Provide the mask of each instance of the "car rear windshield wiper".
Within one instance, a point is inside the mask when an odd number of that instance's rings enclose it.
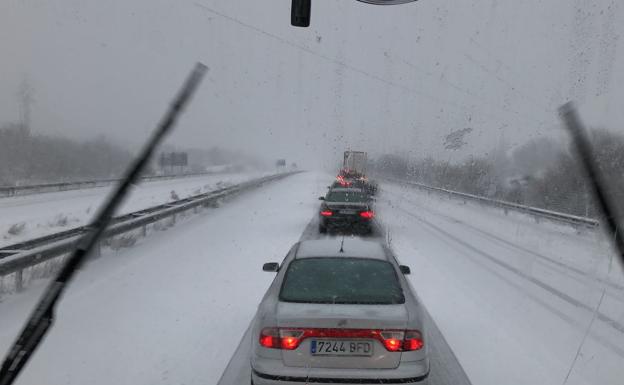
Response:
[[[102,207],[88,227],[89,231],[77,244],[76,248],[43,294],[19,336],[9,351],[0,369],[0,385],[9,385],[13,383],[26,363],[39,345],[54,320],[54,309],[57,302],[81,265],[99,240],[119,205],[124,199],[131,185],[135,183],[149,160],[155,149],[165,136],[173,127],[179,115],[188,102],[205,74],[207,67],[198,62],[193,70],[154,133],[142,150],[139,155],[129,167],[123,179],[109,199]]]

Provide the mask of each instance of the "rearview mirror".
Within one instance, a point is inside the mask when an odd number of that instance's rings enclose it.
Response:
[[[263,271],[268,272],[275,272],[279,271],[279,263],[273,262],[269,262],[271,263],[265,263],[263,266]]]
[[[419,0],[356,0],[358,1],[371,4],[380,5],[389,5],[404,4],[406,3],[418,1]]]
[[[324,199],[326,198],[322,196],[321,195],[318,199],[322,201],[326,200]]]
[[[311,0],[292,0],[291,9],[291,25],[299,27],[309,27],[310,23],[311,5]]]
[[[411,274],[411,270],[409,266],[404,265],[400,265],[399,267],[402,274],[407,275]]]

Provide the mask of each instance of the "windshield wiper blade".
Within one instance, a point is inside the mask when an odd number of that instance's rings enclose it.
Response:
[[[574,146],[579,155],[582,164],[597,204],[600,211],[605,232],[610,235],[622,267],[624,265],[624,240],[621,229],[622,225],[616,204],[608,192],[607,185],[607,181],[595,159],[591,143],[586,130],[581,122],[576,109],[573,103],[569,102],[559,108],[561,117],[572,137]]]
[[[149,140],[134,161],[129,167],[123,179],[107,202],[100,210],[88,227],[89,231],[78,243],[77,247],[72,253],[55,279],[51,282],[39,301],[19,336],[10,349],[0,369],[0,385],[11,385],[15,380],[38,346],[54,321],[54,308],[70,281],[98,241],[111,220],[116,210],[127,194],[130,186],[136,182],[142,170],[149,160],[155,149],[165,136],[173,127],[179,115],[197,88],[207,69],[205,65],[198,62],[185,82],[181,90]]]

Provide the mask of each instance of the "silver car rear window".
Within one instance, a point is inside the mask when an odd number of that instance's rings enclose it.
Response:
[[[292,261],[288,266],[279,296],[280,300],[286,302],[342,304],[401,304],[406,301],[395,270],[391,264],[386,261],[360,258],[347,258],[343,257],[333,258],[322,257],[324,258],[308,258]]]

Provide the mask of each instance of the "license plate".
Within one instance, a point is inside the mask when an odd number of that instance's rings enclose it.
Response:
[[[346,356],[371,356],[373,352],[372,342],[368,341],[357,340],[353,341],[349,340],[311,340],[311,355],[330,355],[337,356],[335,355]]]
[[[341,214],[352,215],[353,215],[357,212],[354,210],[339,210],[339,213]]]

